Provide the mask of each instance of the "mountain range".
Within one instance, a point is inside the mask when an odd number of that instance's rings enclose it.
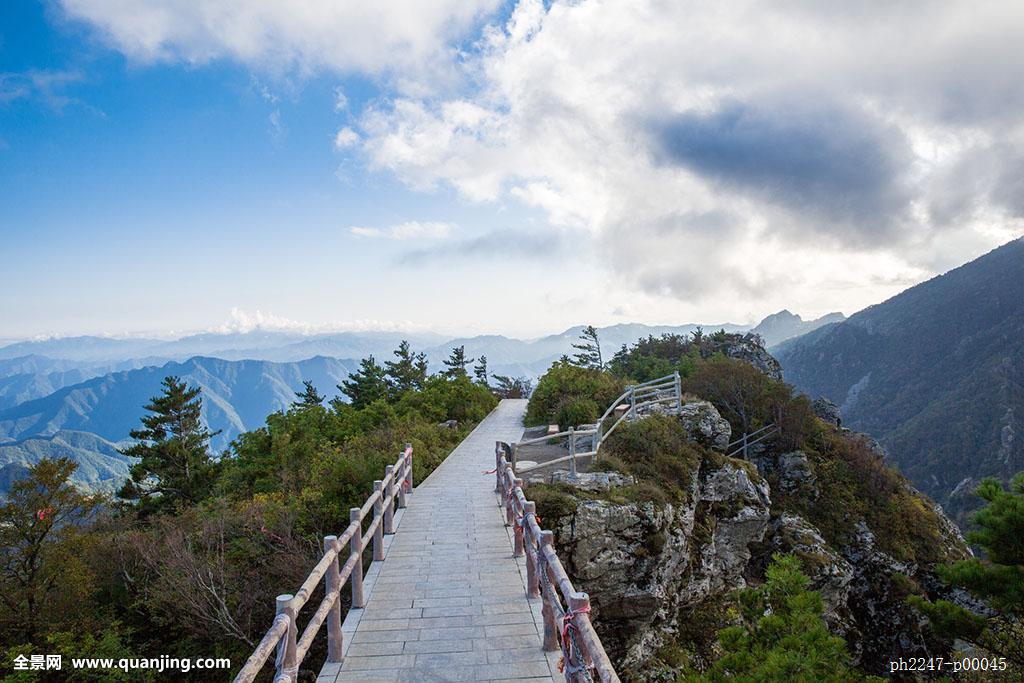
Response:
[[[971,494],[981,477],[994,476],[1005,479],[1024,468],[1024,239],[1018,239],[954,270],[909,289],[891,299],[781,345],[774,350],[784,369],[786,379],[811,396],[825,395],[841,407],[844,425],[870,434],[880,440],[896,464],[915,484],[961,519],[976,500]]]
[[[432,372],[440,369],[453,348],[463,345],[470,359],[486,355],[491,374],[537,378],[560,356],[573,353],[572,344],[578,340],[584,326],[575,326],[557,334],[526,340],[490,335],[448,339],[430,333],[409,335],[389,332],[356,332],[308,335],[293,332],[260,330],[225,334],[208,333],[172,340],[77,337],[15,342],[0,349],[0,496],[23,469],[43,457],[67,455],[79,462],[78,483],[90,488],[108,490],[127,472],[128,460],[117,451],[138,424],[145,404],[158,393],[163,378],[174,374],[203,390],[204,417],[211,430],[220,430],[210,445],[222,452],[239,433],[261,426],[269,413],[287,408],[306,379],[328,398],[338,395],[336,386],[358,366],[358,359],[372,354],[382,363],[405,337],[427,354]],[[606,360],[620,347],[650,335],[689,334],[701,326],[694,324],[663,326],[622,324],[598,329]],[[834,315],[811,322],[783,310],[753,328],[769,340],[784,339],[834,319]],[[723,324],[702,326],[708,330],[747,331],[750,326]]]

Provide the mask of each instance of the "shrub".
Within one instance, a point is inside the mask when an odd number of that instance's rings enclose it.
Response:
[[[652,484],[660,488],[671,498],[680,499],[686,497],[694,473],[699,467],[703,457],[703,450],[688,441],[688,435],[677,419],[667,416],[655,415],[642,420],[621,423],[603,447],[602,456],[607,455],[620,461],[644,484]]]
[[[565,399],[574,398],[587,399],[595,403],[598,408],[594,418],[621,394],[624,386],[621,380],[605,371],[578,367],[564,361],[559,361],[554,364],[537,383],[529,402],[526,418],[527,425],[551,424],[558,419],[557,412]]]
[[[583,424],[595,422],[600,415],[600,409],[593,399],[571,396],[567,396],[560,401],[555,412],[555,420],[561,430],[566,430]]]

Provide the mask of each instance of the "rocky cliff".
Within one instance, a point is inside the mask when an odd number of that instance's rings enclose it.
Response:
[[[626,680],[650,681],[673,680],[682,667],[702,668],[717,656],[716,632],[734,618],[732,595],[736,589],[761,581],[773,553],[794,553],[824,598],[829,629],[847,639],[856,662],[867,672],[880,673],[891,658],[942,653],[951,647],[928,633],[923,618],[904,601],[911,592],[935,597],[940,588],[934,572],[935,566],[970,554],[957,529],[935,505],[882,463],[874,442],[812,415],[805,401],[810,428],[799,450],[780,439],[748,452],[748,460],[729,459],[720,452],[731,436],[729,424],[708,401],[701,401],[688,405],[681,416],[653,415],[619,429],[597,468],[617,470],[613,476],[585,477],[585,483],[532,484],[529,489],[547,526],[554,529],[559,553],[577,588],[590,592],[600,636]]]

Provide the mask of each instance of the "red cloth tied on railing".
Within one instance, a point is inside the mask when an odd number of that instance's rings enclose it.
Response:
[[[564,673],[567,667],[571,674],[587,669],[583,652],[576,646],[578,665],[572,664],[572,651],[575,642],[570,633],[570,629],[579,632],[572,619],[579,614],[585,614],[590,612],[590,607],[586,606],[574,611],[570,608],[566,610],[562,619],[562,625],[560,643],[562,654],[558,666],[559,673]]]

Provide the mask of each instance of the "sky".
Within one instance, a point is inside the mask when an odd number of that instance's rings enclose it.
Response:
[[[581,323],[752,323],[782,307],[811,318],[837,309],[850,314],[1024,234],[1024,6],[1014,2],[773,2],[398,0],[5,0],[0,15],[0,339],[79,334],[160,334],[259,327],[302,330],[399,329],[534,336]]]

